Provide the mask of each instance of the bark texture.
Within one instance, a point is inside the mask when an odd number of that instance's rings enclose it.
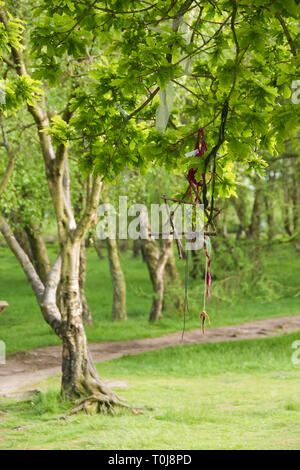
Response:
[[[111,238],[107,238],[106,242],[107,244],[108,256],[113,288],[113,298],[112,313],[112,317],[114,321],[122,321],[127,319],[126,304],[126,287],[125,278],[120,264],[117,240]]]
[[[291,206],[291,193],[289,185],[289,167],[287,159],[284,163],[283,188],[283,195],[284,199],[283,214],[284,227],[287,234],[290,236],[292,235],[291,210],[290,212]]]
[[[104,254],[103,256],[102,247],[100,241],[96,239],[96,236],[93,241],[94,243],[95,250],[100,260],[104,260],[105,258]]]
[[[160,251],[157,242],[150,238],[142,240],[144,254],[153,288],[154,294],[149,319],[150,322],[155,322],[162,318],[163,303],[165,287],[165,268],[172,249],[173,240],[171,239],[165,240]]]
[[[292,169],[292,190],[293,212],[293,222],[294,232],[298,230],[300,225],[300,160],[299,162],[297,158],[293,158],[291,159]]]
[[[265,194],[264,199],[265,199],[266,215],[267,222],[268,226],[268,241],[271,242],[274,236],[274,213],[273,202],[271,198],[269,198],[268,194]]]
[[[85,292],[86,272],[87,263],[86,258],[86,244],[84,238],[81,243],[80,256],[79,280],[80,295],[82,306],[82,315],[84,323],[85,324],[90,326],[93,325],[93,320],[92,313],[87,300]]]
[[[34,224],[29,225],[31,226],[25,226],[25,230],[27,235],[30,246],[32,260],[37,271],[42,281],[45,282],[51,267],[46,246],[38,226]]]
[[[263,202],[263,189],[261,184],[259,183],[258,182],[255,188],[254,201],[252,210],[251,221],[248,234],[249,234],[249,237],[253,240],[258,240],[260,235],[260,230],[261,218]]]

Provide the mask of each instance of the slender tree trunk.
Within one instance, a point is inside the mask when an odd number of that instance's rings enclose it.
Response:
[[[19,227],[15,229],[14,230],[14,235],[16,239],[21,247],[25,252],[27,254],[31,261],[33,261],[33,258],[30,243],[26,232],[24,228]]]
[[[283,195],[284,199],[283,214],[284,229],[289,236],[293,235],[292,234],[290,207],[290,198],[289,177],[289,167],[286,159],[283,170],[284,171],[283,180]]]
[[[127,252],[128,248],[129,250],[129,245],[128,240],[124,239],[120,239],[119,241],[118,239],[118,251],[121,253]]]
[[[181,301],[180,290],[182,283],[180,275],[177,269],[173,246],[174,246],[174,242],[170,251],[170,254],[167,260],[164,273],[165,290],[169,290],[172,300],[172,306],[175,306],[176,309],[179,310],[181,306]],[[166,308],[165,295],[163,301],[163,312]],[[168,287],[169,284],[169,289]]]
[[[96,237],[93,239],[95,250],[100,260],[104,260],[105,258],[105,257],[102,252],[102,248],[99,239],[98,241]]]
[[[30,244],[33,263],[40,278],[44,283],[50,270],[50,262],[46,246],[40,231],[39,227],[34,224],[29,225],[25,226],[25,230]]]
[[[171,239],[165,241],[162,248],[161,253],[155,240],[149,238],[142,240],[144,254],[148,268],[151,281],[153,286],[154,294],[149,320],[151,322],[155,322],[161,318],[162,318],[163,303],[165,286],[165,277],[164,273],[167,261],[171,252],[173,240]]]
[[[264,197],[265,201],[266,213],[267,222],[268,226],[268,241],[271,242],[274,236],[274,221],[273,204],[271,199],[268,195],[267,192]]]
[[[112,313],[112,317],[114,321],[121,321],[127,319],[126,306],[126,287],[124,275],[120,264],[117,241],[116,239],[106,238],[107,246],[110,269],[112,281],[113,289],[113,298]]]
[[[247,219],[246,214],[247,216],[247,213],[244,195],[240,196],[240,194],[238,198],[231,196],[230,200],[234,208],[239,221],[239,225],[237,233],[237,239],[239,239],[243,231],[248,235]]]
[[[177,268],[176,263],[173,247],[173,245],[171,251],[170,249],[170,254],[167,260],[165,268],[165,277],[166,283],[171,282],[176,282],[181,283],[181,279]]]
[[[62,293],[62,308],[61,315],[62,319],[61,336],[63,345],[62,366],[62,389],[64,394],[73,399],[77,397],[94,395],[98,398],[99,402],[109,407],[112,404],[121,404],[117,395],[107,387],[96,371],[88,349],[87,340],[84,328],[82,314],[82,307],[79,282],[81,239],[73,241],[68,238],[62,250],[62,267],[61,271]]]
[[[89,326],[93,325],[93,320],[91,311],[89,306],[87,300],[85,292],[86,272],[86,251],[85,240],[82,240],[81,244],[80,255],[79,281],[80,294],[82,305],[82,314],[83,320],[85,325],[89,325]]]
[[[150,322],[155,322],[162,317],[162,313],[164,296],[165,286],[164,273],[166,264],[171,252],[173,239],[171,239],[166,241],[163,245],[158,261],[156,269],[155,283],[154,284],[155,296],[153,300],[152,306],[149,318]]]
[[[193,279],[195,279],[198,277],[200,269],[200,254],[199,250],[191,250],[192,264],[192,268],[190,274]]]
[[[253,207],[252,210],[251,221],[249,229],[249,238],[253,240],[258,240],[260,235],[260,228],[262,208],[263,198],[263,190],[262,186],[259,181],[255,187],[255,191]]]
[[[133,240],[132,250],[133,254],[133,258],[137,258],[139,256],[141,248],[141,240],[139,239],[135,239],[137,240]]]
[[[44,283],[50,270],[50,263],[46,246],[39,229],[37,226],[32,224],[33,225],[24,225],[24,228],[19,227],[14,230],[14,234],[18,242],[22,248],[28,256],[32,262],[40,278]]]
[[[76,397],[86,394],[92,394],[95,390],[93,386],[93,373],[94,369],[87,348],[87,342],[83,324],[82,305],[79,281],[81,243],[79,239],[72,243],[69,239],[62,250],[61,296],[62,302],[62,318],[63,322],[62,335],[63,349],[62,372],[62,389],[67,396]]]
[[[150,279],[152,283],[153,287],[155,283],[156,271],[156,267],[158,262],[159,256],[159,249],[157,244],[155,240],[150,238],[146,239],[143,239],[142,242],[143,251],[146,263],[148,268]]]
[[[297,231],[299,227],[300,217],[300,163],[296,161],[298,160],[295,158],[291,158],[292,166],[292,189],[293,211],[293,225],[295,233]]]

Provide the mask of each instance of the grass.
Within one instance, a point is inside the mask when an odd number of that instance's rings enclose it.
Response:
[[[129,388],[115,389],[132,404],[154,406],[154,410],[138,416],[126,411],[117,411],[113,416],[105,414],[93,416],[80,414],[65,420],[58,419],[73,405],[61,399],[59,393],[59,377],[55,376],[38,384],[41,393],[28,400],[0,399],[0,449],[238,449],[299,449],[300,435],[300,404],[299,400],[300,366],[292,363],[292,342],[300,339],[300,332],[277,337],[234,342],[171,347],[98,364],[99,373],[104,379],[127,383]],[[161,322],[149,326],[148,319],[152,296],[152,291],[146,267],[140,259],[133,260],[130,252],[122,253],[121,259],[127,282],[127,297],[128,321],[114,324],[111,320],[112,289],[107,259],[99,261],[93,250],[88,251],[87,296],[93,312],[95,327],[86,329],[89,341],[116,340],[158,336],[182,329],[182,314],[175,311],[169,306]],[[271,247],[264,259],[265,273],[278,284],[279,297],[266,301],[258,296],[256,289],[229,302],[213,297],[206,304],[213,326],[227,325],[259,319],[300,313],[299,279],[299,261],[290,245],[278,245]],[[55,344],[59,341],[45,323],[23,273],[11,253],[5,247],[0,247],[0,299],[7,300],[10,306],[0,317],[0,339],[6,342],[8,352]],[[190,280],[190,310],[187,321],[187,328],[199,327],[199,301],[202,297],[203,280]],[[212,292],[218,293],[218,282],[214,281]],[[178,266],[183,278],[184,262]],[[54,247],[50,247],[51,257],[55,256]]]
[[[127,411],[118,412],[113,417],[109,415],[76,415],[65,421],[56,419],[73,405],[60,400],[58,393],[58,378],[54,377],[40,384],[41,394],[28,401],[2,400],[0,418],[0,449],[9,449],[168,449],[299,449],[300,435],[300,404],[299,399],[300,367],[291,363],[292,342],[299,339],[299,332],[274,338],[241,341],[229,343],[207,344],[173,347],[114,360],[98,365],[99,372],[106,379],[117,379],[128,383],[129,388],[116,390],[130,402],[139,405],[153,405],[155,409],[142,415],[134,415]]]
[[[149,325],[148,320],[152,297],[152,290],[145,264],[140,259],[133,259],[130,251],[121,254],[121,260],[127,283],[127,299],[128,321],[121,323],[112,323],[111,317],[112,287],[107,259],[99,261],[93,249],[88,249],[87,296],[95,322],[94,328],[86,328],[89,341],[114,341],[146,337],[153,337],[181,330],[183,321],[182,315],[169,306],[162,320],[154,325]],[[221,301],[213,297],[206,303],[212,322],[212,326],[229,325],[253,320],[286,315],[296,315],[300,313],[299,279],[299,257],[295,256],[294,247],[287,245],[278,245],[269,249],[265,262],[266,273],[282,286],[282,296],[267,302],[256,296],[255,286],[248,296],[243,296],[232,303]],[[7,300],[10,306],[0,317],[0,339],[6,342],[7,353],[39,347],[58,344],[59,340],[44,321],[38,308],[35,299],[22,271],[14,257],[6,247],[0,247],[0,300]],[[190,280],[190,310],[187,320],[187,329],[199,327],[199,314],[201,310],[203,280]],[[183,278],[184,262],[178,262],[179,268]],[[54,247],[49,248],[52,259],[55,255]],[[212,264],[212,273],[214,273],[214,258]],[[211,292],[214,293],[214,281]]]
[[[134,356],[128,355],[116,360],[98,364],[99,373],[112,377],[127,374],[141,375],[154,377],[158,376],[189,377],[202,377],[226,373],[250,373],[258,373],[271,372],[276,370],[290,372],[297,370],[291,361],[291,357],[294,351],[292,347],[292,342],[300,339],[300,332],[285,334],[278,337],[273,337],[230,342],[207,343],[183,346],[173,346],[144,353]],[[300,379],[300,368],[298,365],[298,375]]]

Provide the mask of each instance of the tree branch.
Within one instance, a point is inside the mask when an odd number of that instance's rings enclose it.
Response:
[[[277,12],[275,16],[279,21],[281,25],[285,35],[290,47],[292,53],[295,58],[297,56],[297,52],[295,47],[294,42],[289,31],[285,22],[278,12]]]
[[[29,258],[17,241],[12,231],[9,226],[6,222],[4,218],[0,216],[0,230],[4,237],[9,247],[15,255],[19,262],[36,296],[39,303],[40,304],[43,298],[44,292],[44,286],[35,270],[35,269]]]
[[[60,313],[56,304],[56,291],[60,275],[60,255],[57,259],[47,277],[46,288],[45,288],[29,258],[17,241],[12,231],[4,218],[0,216],[0,230],[4,237],[10,249],[14,253],[22,268],[35,294],[45,320],[53,329],[60,336],[61,318]]]
[[[16,152],[12,151],[8,141],[6,131],[4,126],[2,112],[0,115],[2,133],[3,137],[3,144],[6,149],[7,152],[9,157],[9,161],[8,162],[0,184],[0,196],[4,191],[6,187],[11,175],[15,165],[17,156]]]
[[[59,145],[55,153],[52,142],[51,137],[46,131],[50,124],[48,116],[39,106],[35,100],[33,105],[28,105],[27,107],[33,118],[37,126],[40,144],[45,163],[48,183],[57,218],[59,237],[62,238],[66,229],[70,227],[75,228],[75,222],[70,205],[68,204],[69,198],[63,185],[65,168],[64,167],[67,154],[67,149],[65,144]],[[26,69],[21,52],[11,45],[11,50],[17,73],[21,76],[28,75]],[[72,114],[69,108],[70,101],[72,94],[63,113],[63,119],[68,122]],[[8,28],[6,18],[4,13],[0,11],[0,20],[6,29]]]
[[[46,280],[44,293],[42,305],[46,312],[48,312],[48,318],[49,316],[49,311],[51,311],[52,323],[51,327],[55,328],[54,325],[60,326],[61,320],[61,316],[56,303],[56,294],[61,272],[61,255],[59,254],[48,275]],[[48,323],[50,322],[45,318]]]
[[[89,228],[96,210],[99,203],[102,188],[103,184],[102,180],[102,176],[98,176],[93,179],[93,185],[91,190],[89,199],[87,201],[85,209],[80,221],[79,222],[75,231],[74,232],[74,239],[82,239],[86,232]]]
[[[235,59],[233,82],[231,88],[227,97],[228,102],[234,90],[236,84],[237,78],[237,74],[238,70],[239,62],[240,47],[238,41],[235,28],[235,23],[237,12],[237,4],[236,0],[232,0],[233,5],[233,9],[231,17],[231,28],[234,41],[236,50]]]
[[[155,96],[158,92],[159,91],[159,87],[157,87],[153,92],[152,91],[146,101],[142,104],[135,110],[131,113],[129,115],[126,119],[129,120],[137,114],[152,101]]]
[[[205,42],[200,46],[195,49],[190,53],[178,60],[174,65],[177,65],[188,58],[193,56],[194,55],[198,52],[219,34],[223,28],[229,20],[231,18],[232,14],[230,14],[225,20],[214,34]]]

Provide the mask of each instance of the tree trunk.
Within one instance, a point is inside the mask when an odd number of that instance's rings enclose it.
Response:
[[[62,266],[61,273],[62,295],[62,312],[61,310],[62,321],[61,336],[63,345],[62,366],[62,389],[64,394],[73,399],[77,397],[98,394],[106,402],[117,398],[116,394],[109,389],[99,377],[93,363],[88,349],[86,336],[83,323],[81,298],[79,282],[80,262],[80,254],[82,241],[78,240],[72,241],[68,238],[62,250]]]
[[[290,215],[290,198],[289,177],[289,168],[287,160],[284,162],[283,173],[284,171],[283,178],[283,195],[284,199],[283,212],[283,216],[284,228],[287,234],[290,236],[292,235],[292,231]]]
[[[137,240],[133,240],[132,250],[133,252],[133,258],[137,258],[139,256],[141,248],[141,240],[139,239],[135,239]]]
[[[83,325],[82,308],[79,281],[81,244],[79,240],[74,243],[69,242],[63,247],[62,254],[61,291],[63,328],[62,333],[63,349],[62,368],[62,389],[67,396],[74,397],[78,397],[83,394],[91,394],[94,392],[93,388],[90,384],[90,372],[91,366],[87,348],[87,343]]]
[[[32,262],[33,260],[33,258],[30,243],[26,232],[24,229],[24,228],[19,227],[15,229],[14,230],[14,235],[17,241],[21,247],[25,252]]]
[[[260,182],[258,182],[255,187],[255,190],[254,201],[252,210],[251,221],[249,229],[249,238],[253,240],[258,240],[260,235],[260,228],[262,208],[263,198],[263,190],[262,186]]]
[[[181,307],[181,301],[180,290],[182,283],[180,275],[177,269],[173,246],[174,242],[170,251],[170,254],[167,260],[164,273],[164,279],[165,285],[169,292],[171,296],[172,300],[172,304],[178,311]],[[166,308],[165,297],[163,300],[163,312]],[[168,290],[168,284],[170,285]]]
[[[95,249],[98,256],[100,260],[104,260],[105,258],[105,257],[102,252],[102,248],[99,239],[98,241],[96,237],[93,240]]]
[[[190,274],[193,279],[195,279],[198,277],[200,269],[200,251],[198,250],[191,250],[192,264],[192,268]]]
[[[81,244],[80,255],[79,283],[80,293],[80,294],[82,305],[82,315],[85,326],[86,325],[92,326],[93,324],[93,320],[91,311],[88,304],[85,292],[86,272],[86,251],[85,240],[82,240]]]
[[[151,281],[153,286],[154,294],[149,320],[151,322],[155,322],[161,318],[162,318],[162,314],[165,284],[164,273],[166,264],[171,252],[173,240],[171,239],[165,241],[160,253],[157,243],[152,239],[148,238],[142,240],[144,254],[148,268]]]
[[[265,199],[266,215],[268,227],[268,241],[271,242],[274,236],[274,221],[273,204],[271,199],[268,194],[265,194],[264,199]]]
[[[247,210],[245,199],[245,191],[241,191],[242,188],[240,188],[241,196],[239,193],[237,198],[233,196],[230,199],[230,200],[235,210],[237,217],[238,217],[239,225],[236,238],[239,239],[243,231],[248,235]]]
[[[296,158],[291,158],[292,168],[292,189],[293,211],[293,222],[294,232],[298,231],[300,219],[300,187],[299,189],[300,183],[300,164],[297,160]]]
[[[170,254],[167,260],[165,268],[165,277],[166,283],[171,282],[177,282],[181,285],[181,279],[179,273],[177,269],[176,262],[174,254],[173,246],[172,244],[172,249],[170,250]]]
[[[121,321],[127,319],[126,306],[126,287],[124,275],[120,264],[117,241],[116,239],[106,238],[109,262],[113,288],[113,298],[112,313],[112,317],[114,321]]]
[[[29,225],[25,226],[25,230],[28,238],[31,250],[31,256],[33,263],[40,278],[44,283],[50,270],[50,262],[46,246],[40,231],[39,227],[34,224]]]

